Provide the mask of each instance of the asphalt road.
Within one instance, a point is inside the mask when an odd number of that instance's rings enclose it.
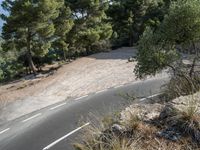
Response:
[[[94,116],[102,116],[118,111],[126,106],[130,104],[130,100],[124,99],[121,95],[128,93],[137,97],[147,97],[161,92],[161,86],[169,80],[166,78],[160,78],[162,79],[150,80],[141,82],[137,82],[125,85],[118,87],[108,89],[79,98],[67,100],[63,102],[53,105],[38,111],[32,113],[17,119],[6,124],[0,127],[0,150],[42,150],[48,145],[62,137],[81,126],[81,122],[82,123],[92,122]],[[70,143],[74,143],[80,132],[78,131],[63,140],[49,149],[50,150],[74,150]]]

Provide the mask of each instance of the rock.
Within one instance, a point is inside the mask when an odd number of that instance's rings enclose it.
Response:
[[[111,128],[111,130],[114,134],[118,136],[123,134],[125,130],[125,127],[122,126],[117,124],[114,124]]]
[[[120,138],[133,138],[134,134],[134,133],[133,129],[127,128],[121,125],[115,124],[111,127],[111,130],[114,136],[116,136]]]
[[[132,62],[136,61],[136,58],[134,57],[130,57],[129,59],[128,57],[128,62]]]
[[[36,75],[36,78],[42,78],[46,76],[47,75],[43,74],[40,73]]]
[[[199,131],[195,130],[197,131],[194,130],[192,137],[197,144],[200,145],[200,131],[198,130]]]
[[[36,78],[34,74],[31,74],[26,76],[25,75],[24,79],[27,80],[35,79]]]
[[[145,120],[143,121],[154,119],[154,118],[159,116],[160,113],[163,108],[163,105],[157,103],[155,104],[134,104],[126,108],[125,111],[122,111],[121,116],[121,121],[125,123],[130,121],[131,120],[133,116],[137,116],[140,120]]]
[[[185,110],[189,107],[187,106],[195,106],[199,113],[200,113],[200,92],[196,92],[198,93],[193,94],[195,95],[181,96],[173,100],[172,101],[173,105],[176,109],[181,110],[179,111]]]
[[[162,131],[157,133],[157,136],[162,137],[169,140],[174,141],[178,141],[181,137],[181,133],[177,132],[174,128],[168,128],[164,130],[162,130]]]
[[[162,120],[172,116],[176,115],[176,113],[175,109],[172,104],[167,104],[163,109],[160,114],[159,116],[159,120]]]

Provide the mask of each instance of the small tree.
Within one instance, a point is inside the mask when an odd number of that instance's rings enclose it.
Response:
[[[200,0],[178,0],[177,2],[173,2],[170,6],[168,14],[165,17],[163,21],[157,30],[153,30],[149,28],[147,28],[140,40],[139,45],[139,49],[137,59],[138,63],[135,69],[137,76],[141,78],[150,75],[154,75],[161,70],[167,67],[171,67],[175,72],[177,68],[175,66],[182,68],[183,64],[180,58],[180,48],[182,51],[185,46],[190,47],[192,44],[193,48],[189,51],[195,51],[195,56],[194,54],[193,62],[189,69],[189,76],[192,77],[194,72],[194,68],[196,63],[199,59],[199,50],[195,47],[196,43],[200,40]]]

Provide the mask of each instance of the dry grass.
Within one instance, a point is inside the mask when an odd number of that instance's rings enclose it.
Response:
[[[199,76],[190,77],[189,75],[182,73],[180,76],[176,75],[178,76],[173,76],[170,81],[167,85],[167,87],[165,93],[169,101],[170,100],[171,100],[180,96],[190,95],[195,93],[196,92],[200,90],[200,76],[198,75]]]
[[[140,125],[139,123],[137,130],[134,130],[134,136],[131,138],[116,136],[111,132],[106,134],[102,136],[103,133],[98,130],[91,129],[89,130],[93,132],[93,134],[89,134],[87,131],[87,139],[86,136],[82,137],[83,142],[74,144],[75,149],[78,150],[197,150],[198,148],[197,146],[190,142],[190,139],[186,138],[183,139],[178,142],[175,142],[167,140],[166,139],[157,137],[155,133],[155,132],[159,130],[155,127],[147,125],[141,123]]]
[[[82,143],[78,143],[74,144],[75,150],[196,150],[200,149],[200,116],[197,110],[197,99],[190,99],[187,105],[183,108],[179,109],[175,108],[171,105],[166,105],[166,107],[161,111],[160,115],[152,120],[147,121],[142,119],[143,118],[138,117],[139,111],[135,114],[131,114],[129,121],[125,123],[124,122],[119,126],[123,127],[123,131],[121,134],[117,134],[112,130],[113,120],[110,116],[108,118],[104,119],[104,123],[99,123],[99,126],[105,128],[100,128],[94,125],[87,128],[87,129],[81,137]],[[165,137],[158,135],[158,133],[173,128],[175,133],[181,133],[181,137],[176,140],[170,140]],[[104,124],[106,121],[106,129]]]
[[[114,122],[112,117],[106,118],[102,124],[106,123],[106,128],[102,129],[98,128],[95,126],[90,126],[87,132],[84,132],[84,136],[81,136],[82,143],[78,143],[74,144],[75,150],[141,150],[200,150],[200,116],[198,110],[199,98],[188,97],[188,101],[182,108],[176,107],[170,102],[167,103],[163,109],[157,112],[161,115],[146,120],[146,118],[142,118],[142,114],[141,110],[145,109],[142,105],[136,106],[140,108],[129,113],[129,119],[124,122],[118,121],[121,127],[122,132],[115,132],[111,129]],[[178,78],[173,78],[168,85],[166,93],[170,99],[184,95],[193,94],[200,89],[200,85],[197,85],[196,78],[192,79],[187,76],[182,76]],[[136,99],[128,95],[124,95],[124,98],[129,99]]]

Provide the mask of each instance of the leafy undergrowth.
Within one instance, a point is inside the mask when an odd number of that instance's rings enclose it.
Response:
[[[197,103],[191,103],[183,109],[176,108],[173,104],[168,103],[163,105],[159,113],[152,118],[141,117],[141,113],[137,112],[131,114],[128,121],[119,120],[118,122],[115,121],[105,128],[103,123],[98,127],[95,125],[88,127],[81,137],[82,141],[83,142],[74,144],[75,150],[195,150],[200,149],[200,116],[197,107]],[[152,111],[153,111],[155,105],[151,105]],[[146,110],[145,106],[142,110]]]

